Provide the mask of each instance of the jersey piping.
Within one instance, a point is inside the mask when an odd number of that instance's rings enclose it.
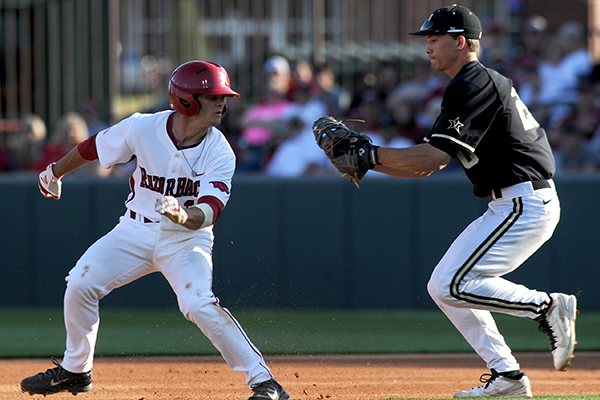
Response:
[[[459,287],[460,283],[477,263],[517,221],[523,213],[523,202],[521,197],[513,198],[513,210],[507,217],[481,244],[458,270],[452,279],[450,286],[450,293],[454,298],[469,303],[488,306],[501,309],[516,310],[526,311],[540,314],[549,307],[549,303],[545,302],[541,304],[525,303],[517,303],[505,300],[481,296],[466,292],[460,292]]]
[[[446,139],[451,141],[463,147],[472,153],[475,153],[475,147],[469,145],[464,142],[459,140],[456,138],[449,135],[439,134],[436,133],[431,135],[433,137],[437,137]]]

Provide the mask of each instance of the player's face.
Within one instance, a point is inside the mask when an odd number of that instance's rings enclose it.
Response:
[[[457,48],[457,40],[455,37],[448,35],[440,35],[438,36],[426,36],[428,43],[426,48],[426,52],[430,57],[432,68],[439,72],[446,72],[453,68],[457,61],[459,56],[459,52]]]
[[[202,106],[200,112],[198,113],[198,117],[204,120],[208,126],[216,126],[220,124],[223,113],[226,103],[226,95],[199,95],[198,98],[199,101]]]

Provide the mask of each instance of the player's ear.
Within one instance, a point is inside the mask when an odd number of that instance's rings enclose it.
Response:
[[[468,46],[467,41],[467,39],[463,36],[462,35],[457,37],[456,46],[457,46],[457,50],[461,51],[466,47]]]

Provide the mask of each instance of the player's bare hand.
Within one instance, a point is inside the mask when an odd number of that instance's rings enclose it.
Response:
[[[183,225],[188,220],[188,216],[187,212],[183,209],[177,199],[171,196],[162,196],[157,198],[155,204],[155,210],[160,214],[165,216],[173,222],[179,224]]]
[[[52,163],[42,172],[39,175],[38,183],[40,191],[44,196],[49,198],[51,197],[57,200],[61,198],[62,183],[61,179],[55,176],[53,171],[53,167],[54,163]]]

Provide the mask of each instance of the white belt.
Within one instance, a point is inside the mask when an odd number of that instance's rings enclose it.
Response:
[[[496,189],[492,190],[491,195],[491,200],[496,200],[500,198],[513,198],[531,194],[533,194],[535,190],[547,188],[555,188],[553,180],[543,180],[523,182],[510,186],[500,189]]]

